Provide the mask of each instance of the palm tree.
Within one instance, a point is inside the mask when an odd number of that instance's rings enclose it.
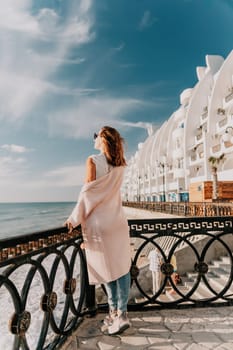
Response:
[[[211,170],[213,178],[213,185],[212,200],[217,200],[218,198],[219,193],[218,192],[218,177],[217,173],[219,164],[224,160],[225,155],[223,154],[222,154],[218,157],[211,156],[208,160],[211,166]]]

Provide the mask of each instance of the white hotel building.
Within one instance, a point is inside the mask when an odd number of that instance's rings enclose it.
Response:
[[[211,167],[209,161],[210,156],[217,158],[224,154],[224,160],[218,165],[218,180],[223,182],[228,181],[233,181],[233,50],[226,59],[220,56],[206,55],[206,67],[196,67],[197,81],[196,85],[183,91],[180,96],[180,106],[160,128],[155,131],[151,128],[148,132],[148,137],[144,143],[140,143],[134,156],[129,159],[123,189],[123,199],[129,201],[182,201],[189,200],[190,195],[189,191],[192,184],[198,184],[197,191],[201,189],[201,184],[212,180]]]

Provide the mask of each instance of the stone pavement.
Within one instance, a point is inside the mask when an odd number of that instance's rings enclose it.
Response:
[[[146,311],[136,312],[129,312],[129,317],[133,326],[120,335],[116,336],[110,336],[106,335],[101,332],[101,321],[106,314],[100,313],[92,318],[85,318],[83,322],[73,335],[65,345],[64,350],[86,349],[91,350],[113,350],[117,349],[128,350],[203,350],[211,349],[222,350],[233,350],[233,307],[227,307],[196,308]]]

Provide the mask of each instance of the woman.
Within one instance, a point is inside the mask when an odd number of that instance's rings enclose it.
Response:
[[[131,264],[130,243],[128,223],[123,211],[120,190],[123,181],[124,169],[126,162],[124,157],[123,140],[118,131],[112,127],[104,126],[98,134],[94,134],[95,148],[101,152],[97,155],[93,155],[88,158],[86,164],[86,178],[85,183],[80,193],[78,201],[75,207],[66,222],[67,226],[71,229],[81,223],[87,260],[88,274],[90,284],[105,284],[108,298],[109,310],[109,315],[104,319],[104,323],[107,328],[110,335],[120,333],[129,327],[130,323],[127,316],[127,306],[130,287],[130,274],[129,272]]]

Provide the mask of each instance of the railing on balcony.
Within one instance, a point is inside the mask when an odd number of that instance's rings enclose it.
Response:
[[[68,234],[66,227],[55,229],[9,239],[0,240],[0,307],[1,311],[0,324],[0,349],[15,350],[19,349],[32,350],[58,349],[72,331],[78,327],[85,314],[95,314],[96,310],[107,310],[107,302],[103,286],[99,286],[95,289],[88,285],[87,273],[84,250],[81,245],[82,240],[80,228]],[[129,220],[132,252],[131,278],[132,282],[128,310],[139,310],[144,309],[201,306],[233,305],[233,288],[232,284],[233,268],[232,252],[233,216],[226,217],[205,217]],[[155,249],[161,252],[162,258],[160,272],[162,277],[160,287],[153,292],[152,274],[149,268],[149,252]],[[213,261],[223,256],[228,260],[227,271],[218,279],[213,270]],[[181,283],[177,284],[173,280],[174,272],[172,261],[172,255],[176,256],[178,272],[181,276]]]
[[[201,133],[197,134],[195,137],[197,142],[201,140],[203,138],[203,134]]]
[[[229,102],[232,98],[233,100],[233,88],[231,88],[231,90],[229,94],[225,97],[225,102]]]
[[[147,210],[161,212],[174,215],[187,216],[229,216],[233,215],[233,203],[222,203],[224,202],[219,203],[199,202],[150,202],[146,201],[136,202],[127,201],[123,202],[123,206]]]
[[[201,118],[203,122],[207,117],[208,115],[208,110],[204,111],[201,115]]]
[[[226,124],[227,126],[228,120],[229,119],[225,118],[221,120],[218,122],[219,129],[220,128],[221,128],[225,126]]]

